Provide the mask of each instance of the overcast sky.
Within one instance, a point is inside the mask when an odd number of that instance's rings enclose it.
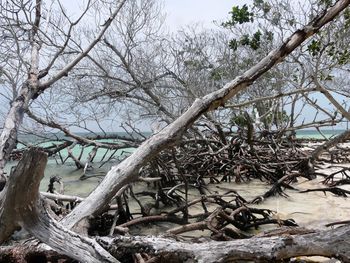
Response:
[[[248,2],[247,0],[164,0],[164,10],[166,13],[166,23],[168,27],[172,30],[177,29],[184,26],[195,23],[203,23],[205,27],[214,26],[213,21],[221,22],[225,20],[229,17],[229,12],[234,5],[241,5]]]

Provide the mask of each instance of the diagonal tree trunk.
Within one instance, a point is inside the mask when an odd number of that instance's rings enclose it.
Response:
[[[303,28],[294,33],[279,47],[271,52],[257,64],[227,84],[221,89],[196,100],[186,112],[172,123],[143,143],[132,155],[116,166],[112,167],[98,187],[63,220],[63,224],[70,228],[83,219],[94,213],[97,213],[106,207],[113,197],[122,186],[137,179],[137,174],[142,165],[162,150],[176,143],[191,124],[207,111],[213,110],[225,104],[228,100],[247,87],[276,64],[280,62],[296,48],[300,45],[308,38],[320,30],[322,26],[331,21],[343,10],[349,5],[350,0],[339,0],[335,5],[319,15]]]
[[[38,189],[45,165],[37,164],[46,159],[39,153],[36,158],[25,157],[22,166],[20,164],[1,193],[0,206],[0,241],[5,240],[17,226],[23,226],[34,235],[58,251],[70,255],[79,260],[82,255],[89,255],[89,262],[118,262],[90,239],[82,237],[68,230],[90,215],[98,212],[105,208],[121,187],[137,178],[138,172],[142,165],[162,150],[179,141],[183,133],[204,113],[222,106],[228,100],[244,89],[295,49],[306,39],[315,33],[324,25],[329,22],[345,8],[349,5],[350,0],[339,0],[334,6],[317,17],[310,23],[302,29],[297,31],[278,48],[273,51],[252,68],[226,85],[221,89],[196,100],[190,108],[180,117],[157,134],[146,141],[128,158],[120,164],[112,168],[98,187],[62,221],[65,228],[61,226],[48,217],[39,198]],[[240,246],[238,240],[226,243],[212,242],[190,246],[186,243],[172,242],[176,250],[188,253],[198,250],[192,259],[202,262],[214,262],[214,260],[245,258],[252,259],[255,252],[247,249],[252,245],[263,259],[286,258],[294,254],[319,254],[324,255],[323,248],[327,248],[324,242],[330,242],[338,249],[328,253],[332,255],[337,251],[337,257],[349,263],[349,257],[347,247],[349,230],[347,226],[343,231],[335,231],[321,232],[316,235],[309,235],[303,241],[303,236],[293,237],[281,237],[261,239],[253,239],[245,241],[245,245]],[[10,117],[5,139],[15,135],[24,115],[20,115],[16,120],[16,114],[22,114],[26,103],[33,98],[33,89],[29,89],[27,94]],[[141,247],[144,242],[150,250],[166,251],[166,246],[172,249],[171,243],[158,238],[153,238],[156,243],[135,236],[134,240],[140,240],[133,245]],[[1,161],[6,162],[6,151],[12,147],[5,144],[0,156]],[[316,244],[313,250],[307,247],[312,241]],[[262,250],[266,250],[273,255],[268,257]],[[225,250],[225,244],[230,244],[229,251]],[[63,241],[69,244],[67,248],[62,246]],[[217,253],[207,253],[214,249]],[[290,246],[289,250],[284,248]]]
[[[318,159],[321,155],[323,153],[327,151],[331,148],[335,146],[340,143],[344,142],[349,139],[350,139],[350,130],[347,130],[342,133],[338,135],[332,139],[324,143],[311,152],[310,157],[309,157],[311,162],[313,162]]]
[[[332,139],[323,144],[319,146],[312,152],[310,156],[310,160],[313,162],[318,159],[321,155],[321,154],[340,143],[344,142],[350,138],[350,130],[347,130]],[[337,101],[327,89],[321,85],[322,84],[318,81],[316,75],[315,77],[314,75],[313,80],[316,86],[316,89],[320,91],[333,105],[349,122],[350,120],[350,113],[340,104]]]

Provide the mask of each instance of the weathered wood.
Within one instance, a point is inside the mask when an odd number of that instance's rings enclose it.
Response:
[[[166,256],[174,261],[170,262],[199,262],[203,263],[220,262],[234,262],[237,260],[251,260],[257,262],[275,262],[280,260],[298,256],[308,256],[319,255],[327,257],[333,257],[338,259],[345,263],[350,262],[350,252],[347,245],[350,241],[350,225],[332,230],[323,231],[307,234],[314,231],[296,231],[303,233],[295,235],[286,234],[281,236],[277,236],[257,237],[246,239],[222,242],[212,241],[201,243],[190,243],[167,237],[141,236],[121,236],[116,238],[102,237],[97,240],[103,247],[116,257],[122,259],[128,254],[145,252],[150,255]],[[29,247],[25,245],[13,247],[0,247],[0,253],[2,256],[7,255],[19,254],[22,258],[32,252],[40,254],[48,254],[47,249],[40,247]],[[59,255],[53,255],[59,258]]]
[[[336,145],[345,141],[349,139],[350,137],[350,130],[347,130],[342,133],[338,135],[332,139],[324,143],[316,148],[310,155],[310,160],[313,161],[317,160],[320,156],[323,153]]]
[[[41,207],[32,210],[28,209],[22,216],[27,218],[23,222],[23,226],[28,232],[32,234],[38,239],[51,247],[56,251],[64,255],[66,255],[79,261],[82,260],[85,262],[93,263],[106,262],[119,262],[106,251],[94,240],[80,235],[65,228],[59,223],[50,217],[46,211],[43,202]]]
[[[58,252],[78,260],[84,259],[84,262],[118,262],[94,240],[86,237],[83,237],[65,228],[59,223],[50,217],[46,211],[44,199],[40,199],[39,187],[40,182],[44,175],[44,171],[47,161],[47,154],[36,148],[32,148],[25,153],[10,177],[4,189],[1,193],[0,202],[0,244],[7,240],[14,231],[22,226],[25,229],[31,234],[54,249]]]
[[[258,63],[240,76],[228,83],[221,89],[213,92],[200,99],[196,99],[190,108],[177,119],[158,133],[154,135],[143,143],[134,153],[117,166],[112,167],[98,187],[63,220],[63,224],[70,228],[89,215],[100,212],[108,204],[119,189],[124,185],[136,180],[138,172],[141,166],[162,150],[174,144],[178,141],[190,125],[200,117],[204,113],[210,110],[213,110],[225,104],[225,102],[247,87],[276,64],[280,62],[296,48],[308,38],[320,30],[320,28],[332,20],[343,10],[350,4],[350,0],[339,0],[336,4],[312,20],[308,25],[292,34],[285,42],[276,49],[272,51]]]
[[[282,196],[286,196],[288,195],[284,194],[282,189],[280,188],[284,186],[282,185],[287,183],[284,182],[292,180],[298,176],[300,174],[287,174],[280,179],[266,192],[262,195],[256,197],[249,203],[257,204],[262,202],[263,201],[267,198],[279,194]]]
[[[23,222],[26,218],[22,218],[21,210],[33,209],[34,208],[39,197],[39,192],[38,192],[40,181],[44,174],[44,170],[46,166],[47,159],[47,155],[37,149],[32,148],[24,154],[21,160],[9,178],[7,183],[1,193],[0,202],[0,244],[4,242],[13,232],[13,230],[22,226]]]
[[[86,48],[61,70],[55,75],[45,82],[39,83],[39,73],[39,53],[41,46],[41,40],[38,35],[38,31],[40,26],[42,0],[36,0],[35,9],[35,22],[32,26],[31,31],[31,54],[30,69],[28,72],[28,78],[20,88],[18,96],[12,101],[10,109],[5,120],[5,124],[0,136],[0,180],[3,181],[4,175],[4,167],[10,156],[11,151],[15,148],[18,130],[23,120],[23,113],[27,110],[29,102],[35,99],[53,84],[65,76],[84,58],[85,58],[101,39],[117,15],[118,15],[126,0],[122,0],[116,7],[100,29],[100,31],[92,41],[88,44]],[[45,76],[47,75],[60,52],[57,53],[48,64],[47,68],[43,70]]]
[[[160,255],[169,254],[180,262],[196,262],[200,263],[221,262],[235,262],[235,260],[248,260],[268,262],[274,262],[281,260],[299,256],[314,256],[314,255],[337,258],[343,262],[350,262],[350,252],[349,248],[350,236],[350,226],[338,228],[333,230],[321,231],[315,233],[300,235],[287,235],[267,237],[255,237],[246,239],[222,242],[210,241],[202,243],[192,243],[182,242],[169,238],[149,236],[136,236],[134,237],[122,236],[115,238],[102,237],[97,240],[111,253],[118,258],[128,253],[139,253],[140,251],[155,255]]]
[[[38,31],[40,23],[41,16],[41,12],[42,0],[36,0],[35,11],[35,19],[31,29],[30,28],[32,41],[31,42],[31,51],[30,68],[28,72],[28,78],[23,84],[17,97],[12,101],[10,110],[5,120],[5,124],[0,137],[0,177],[3,177],[5,165],[10,156],[11,152],[15,148],[18,132],[19,127],[22,122],[25,108],[27,108],[28,104],[33,97],[36,89],[38,85],[39,63],[39,53],[41,46],[41,41],[38,36]]]

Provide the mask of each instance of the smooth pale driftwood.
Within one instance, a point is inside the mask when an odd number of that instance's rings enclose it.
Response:
[[[202,243],[190,243],[178,241],[171,238],[167,238],[150,236],[138,236],[134,237],[122,236],[115,238],[101,237],[98,240],[110,253],[119,258],[123,257],[123,253],[138,253],[141,251],[155,255],[159,255],[170,254],[171,258],[178,260],[178,262],[196,262],[200,263],[223,262],[234,262],[237,260],[250,260],[266,262],[272,262],[293,257],[302,256],[317,256],[334,257],[344,262],[350,262],[350,252],[349,248],[350,240],[350,227],[348,226],[332,230],[322,231],[313,234],[297,235],[290,235],[267,237],[258,237],[224,242],[210,241]]]
[[[41,195],[49,199],[57,201],[61,201],[76,202],[80,202],[84,200],[85,199],[78,196],[67,195],[59,194],[56,193],[56,194],[45,192],[40,192]]]
[[[4,242],[13,232],[16,229],[22,226],[25,218],[22,218],[22,210],[33,209],[36,205],[36,203],[39,198],[39,192],[38,192],[40,181],[44,174],[44,170],[46,166],[47,158],[46,154],[34,148],[26,152],[25,152],[21,160],[18,164],[16,168],[11,174],[5,187],[0,195],[0,244]]]
[[[124,185],[136,180],[138,171],[142,166],[145,163],[162,150],[176,143],[191,124],[207,111],[215,109],[223,105],[228,100],[254,82],[259,77],[266,72],[276,64],[280,62],[304,41],[315,33],[323,26],[332,20],[343,10],[349,5],[350,0],[339,0],[335,5],[312,20],[308,25],[292,34],[281,46],[271,52],[258,63],[243,74],[227,84],[221,89],[207,95],[200,99],[196,99],[190,108],[182,115],[172,123],[156,134],[144,142],[132,155],[116,166],[112,167],[98,187],[65,218],[62,223],[69,228],[71,228],[80,221],[92,214],[102,211],[112,199],[118,190]]]
[[[311,234],[297,235],[287,235],[267,237],[254,237],[254,238],[220,242],[212,241],[198,243],[179,241],[170,237],[138,236],[121,236],[116,238],[104,237],[98,238],[97,242],[101,244],[106,250],[114,256],[121,259],[130,254],[144,252],[154,256],[162,256],[169,262],[205,263],[224,262],[235,262],[241,260],[245,260],[257,262],[274,262],[292,257],[303,256],[311,256],[315,255],[329,257],[333,257],[345,263],[350,262],[350,250],[348,249],[350,241],[350,227],[346,226],[332,230],[322,231]],[[10,255],[15,251],[23,257],[32,252],[38,252],[44,254],[50,253],[46,247],[25,244],[14,247],[0,247],[0,257],[5,254]]]
[[[344,132],[338,135],[332,139],[326,142],[319,146],[312,152],[310,157],[311,161],[313,161],[319,158],[321,154],[340,143],[341,143],[349,139],[350,139],[350,130],[345,130]]]
[[[81,236],[69,230],[50,217],[45,208],[45,204],[44,200],[40,198],[39,188],[40,182],[43,177],[47,161],[47,154],[40,150],[32,147],[29,151],[24,152],[23,156],[15,169],[9,178],[4,190],[1,193],[0,200],[0,244],[7,240],[14,231],[21,226],[34,236],[54,249],[58,252],[80,261],[95,263],[102,262],[119,262],[102,248],[95,240]]]

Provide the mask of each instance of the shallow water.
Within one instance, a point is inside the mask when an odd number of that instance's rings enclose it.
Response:
[[[291,190],[286,190],[285,193],[287,193],[289,197],[276,196],[268,198],[258,205],[247,205],[251,207],[264,208],[272,210],[276,212],[275,217],[279,219],[288,219],[293,218],[299,226],[317,229],[325,229],[326,224],[337,221],[350,219],[350,204],[347,198],[336,196],[330,193],[317,192],[301,193]],[[265,183],[258,180],[255,180],[248,183],[239,184],[233,183],[221,183],[218,189],[217,185],[209,185],[207,189],[221,193],[225,192],[221,188],[231,189],[236,191],[244,198],[248,201],[252,200],[256,197],[263,194],[271,187]],[[321,182],[323,179],[321,176],[316,179],[311,181],[301,178],[298,182],[292,185],[297,189],[302,190],[325,187]],[[350,186],[344,187],[344,189],[350,190]]]
[[[96,177],[92,177],[85,180],[80,180],[80,178],[83,174],[83,170],[81,169],[78,170],[73,162],[68,162],[63,165],[58,165],[52,160],[50,160],[47,165],[45,171],[45,175],[41,182],[40,187],[40,191],[47,191],[48,186],[50,177],[55,176],[60,177],[62,182],[64,186],[64,194],[71,195],[77,195],[82,197],[86,197],[98,184],[109,169],[111,165],[101,168],[95,168],[87,173],[90,174],[96,174],[101,175]],[[16,165],[16,162],[9,162],[5,168],[5,171],[9,174],[12,167]],[[56,189],[60,187],[56,184],[55,184]]]
[[[300,193],[296,191],[286,190],[286,193],[290,196],[286,198],[279,196],[268,198],[262,204],[256,205],[249,205],[247,206],[268,209],[276,212],[273,216],[277,219],[294,219],[299,226],[311,229],[327,229],[326,224],[338,221],[350,219],[350,205],[347,198],[337,197],[330,193],[324,194],[321,192]],[[217,193],[221,194],[230,189],[237,191],[242,197],[249,201],[262,194],[269,189],[269,186],[258,180],[247,183],[240,184],[232,183],[222,183],[219,185],[209,184],[208,189],[213,193]],[[130,229],[132,234],[154,235],[155,234],[163,233],[167,230],[179,226],[172,223],[166,223],[162,222],[149,225],[136,226]],[[319,177],[311,181],[304,179],[299,179],[299,182],[293,185],[296,189],[303,190],[324,187],[321,183],[323,177]],[[206,237],[210,235],[210,231],[204,230],[188,232],[181,235],[187,237]],[[254,229],[247,231],[255,235],[260,232],[278,228],[278,225],[263,225],[256,230]],[[204,211],[199,203],[189,209],[190,214],[198,214]],[[197,190],[189,190],[189,198],[192,199],[199,197]],[[139,212],[139,208],[136,203],[131,200],[130,205],[131,209]],[[134,191],[144,190],[144,186],[136,185]],[[215,205],[209,205],[208,208],[211,212],[215,209]]]
[[[292,218],[301,226],[318,229],[323,229],[327,223],[350,219],[350,204],[347,198],[336,196],[330,193],[325,194],[321,192],[298,193],[297,191],[285,190],[289,197],[287,198],[279,196],[268,198],[261,204],[248,206],[270,209],[276,212],[276,217],[280,219],[287,219]],[[42,181],[40,187],[40,191],[47,191],[48,182],[50,177],[54,175],[61,177],[64,185],[64,194],[77,195],[85,198],[97,185],[103,178],[103,176],[94,177],[84,180],[79,180],[82,174],[82,170],[77,170],[73,163],[67,163],[64,165],[58,165],[52,160],[50,160],[45,171],[45,177]],[[229,183],[224,182],[219,184],[208,184],[207,187],[210,192],[222,194],[228,190],[235,190],[244,198],[249,201],[262,194],[271,187],[267,184],[258,180],[239,184],[233,182]],[[300,190],[325,187],[321,182],[323,178],[319,176],[317,179],[310,181],[306,179],[299,178],[297,183],[293,184],[294,187]],[[110,169],[111,165],[96,168],[88,173],[103,175]],[[150,228],[148,235],[155,231],[160,231],[174,224],[168,224],[162,223],[158,227]],[[134,186],[134,192],[153,189],[147,187],[145,183],[139,183]],[[193,199],[199,197],[199,191],[189,188],[189,198]],[[139,206],[130,197],[130,206],[133,211],[139,212]],[[202,209],[199,204],[190,209],[192,214],[201,213]],[[333,172],[342,168],[322,169],[322,172]],[[140,201],[145,202],[153,201],[148,196]],[[10,166],[16,164],[12,162],[6,168],[9,173]],[[344,189],[350,190],[350,186],[343,186]],[[147,229],[143,229],[148,233]]]

